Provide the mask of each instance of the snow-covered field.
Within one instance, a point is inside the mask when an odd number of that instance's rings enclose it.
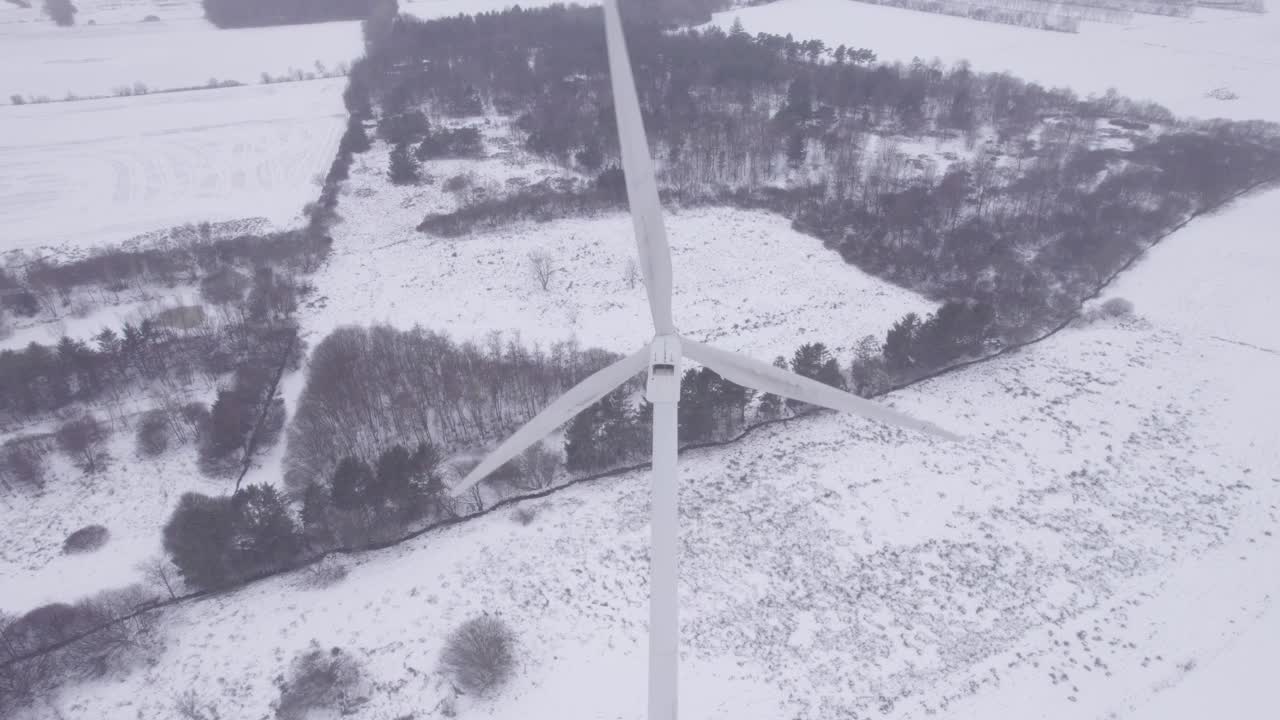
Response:
[[[329,167],[346,122],[341,93],[345,78],[327,80],[55,104],[0,107],[0,215],[7,225],[4,249],[103,245],[122,241],[136,235],[184,223],[264,217],[280,225],[291,225],[319,192],[317,181]]]
[[[351,21],[277,27],[221,30],[204,20],[199,2],[76,2],[80,10],[75,27],[57,27],[39,12],[40,1],[27,10],[0,1],[0,103],[9,103],[11,94],[62,100],[70,93],[80,96],[111,95],[118,88],[142,84],[151,91],[204,85],[213,80],[258,84],[263,73],[281,77],[295,69],[315,73],[319,62],[330,73],[364,53],[359,22]],[[154,22],[141,22],[147,15],[161,18]]]
[[[546,345],[573,336],[583,344],[621,351],[636,349],[651,336],[643,284],[626,282],[626,269],[636,252],[630,217],[622,213],[521,225],[455,239],[441,239],[412,229],[428,211],[445,209],[452,198],[439,189],[456,161],[428,163],[426,170],[438,176],[433,185],[397,189],[384,182],[387,147],[381,143],[358,158],[340,212],[346,221],[335,229],[335,256],[315,278],[325,308],[306,324],[317,340],[336,325],[382,322],[406,328],[418,324],[465,339],[481,340],[489,331],[518,332],[525,341]],[[792,230],[787,219],[767,213],[716,208],[686,210],[670,214],[668,227],[675,266],[676,323],[686,335],[734,349],[751,349],[765,360],[792,353],[802,342],[822,341],[843,357],[864,334],[879,334],[906,312],[929,313],[935,305],[914,293],[877,280],[848,265],[817,240]],[[545,292],[533,275],[529,254],[547,253],[556,269]],[[520,168],[490,160],[468,166],[493,175],[522,172]],[[537,177],[540,168],[536,165],[523,176]],[[378,188],[372,196],[359,189]]]
[[[1275,260],[1265,228],[1280,222],[1280,193],[1270,192],[1188,227],[1133,270],[1113,291],[1136,302],[1138,318],[1072,329],[1021,353],[899,393],[894,404],[964,431],[965,443],[942,445],[832,414],[769,429],[727,449],[689,453],[683,465],[683,704],[689,715],[708,718],[953,717],[1127,717],[1130,710],[1215,670],[1273,603],[1280,459],[1267,418],[1280,387],[1252,381],[1274,374],[1277,355],[1206,335],[1207,320],[1266,304],[1271,284],[1251,282],[1250,267]],[[353,558],[351,576],[332,590],[305,590],[299,577],[285,577],[176,611],[165,620],[166,639],[157,664],[122,678],[71,687],[54,703],[65,717],[168,717],[174,695],[190,687],[227,716],[262,716],[276,695],[273,678],[310,639],[354,650],[365,662],[376,688],[359,717],[432,716],[448,688],[432,674],[445,632],[480,611],[501,612],[520,633],[521,667],[513,686],[494,701],[461,700],[460,714],[487,717],[643,718],[647,525],[645,476],[638,473],[568,490],[538,502],[538,516],[525,528],[502,512],[389,550]],[[1211,304],[1168,302],[1205,275],[1217,279]],[[1233,338],[1263,348],[1280,345],[1276,329],[1239,326]],[[1269,709],[1257,704],[1234,718],[1269,718]],[[746,350],[768,355],[764,338],[741,343]],[[423,307],[440,299],[424,287]]]
[[[1197,8],[1188,19],[1138,15],[1130,26],[1083,22],[1079,34],[1048,32],[841,0],[782,0],[757,7],[737,8],[716,15],[713,22],[727,30],[737,17],[749,32],[791,33],[798,39],[821,39],[831,48],[841,44],[872,49],[883,62],[939,59],[948,63],[966,60],[977,70],[1009,73],[1052,87],[1070,87],[1082,96],[1113,88],[1132,98],[1154,100],[1181,115],[1238,119],[1280,119],[1280,92],[1276,88],[1276,74],[1280,64],[1280,13],[1256,14]],[[1239,96],[1234,100],[1218,100],[1206,94],[1223,87]]]

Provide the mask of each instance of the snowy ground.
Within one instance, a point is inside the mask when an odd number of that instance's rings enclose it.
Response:
[[[340,94],[345,78],[327,80],[55,104],[0,107],[0,213],[6,223],[5,249],[104,245],[119,242],[139,234],[183,223],[265,217],[285,227],[296,223],[305,204],[314,200],[319,190],[317,182],[330,165],[346,122]]]
[[[1180,115],[1240,119],[1280,119],[1280,92],[1276,92],[1275,77],[1280,64],[1280,11],[1263,15],[1197,8],[1188,19],[1138,15],[1130,26],[1082,22],[1079,34],[1048,32],[841,0],[782,0],[765,5],[717,13],[713,22],[726,29],[739,17],[749,32],[791,33],[798,39],[822,39],[830,48],[841,44],[872,49],[883,62],[940,59],[947,63],[966,60],[977,70],[1009,73],[1053,87],[1069,87],[1083,96],[1113,88],[1130,97],[1157,101]],[[1225,102],[1205,94],[1222,87],[1240,96]]]
[[[1254,267],[1276,259],[1264,229],[1280,221],[1280,192],[1242,201],[1237,210],[1192,224],[1132,271],[1114,291],[1136,302],[1139,318],[1072,329],[1031,350],[899,393],[894,404],[965,431],[964,444],[943,444],[882,430],[850,417],[826,416],[766,430],[728,449],[690,453],[683,464],[683,705],[691,715],[710,718],[951,717],[1127,717],[1129,706],[1172,702],[1183,683],[1215,683],[1250,642],[1256,617],[1273,618],[1280,465],[1272,429],[1259,422],[1280,399],[1280,387],[1248,381],[1273,375],[1278,356],[1203,333],[1209,319],[1265,305],[1271,284],[1250,282]],[[375,679],[375,690],[357,717],[437,716],[436,703],[448,692],[432,673],[444,633],[481,610],[501,612],[520,633],[522,663],[515,684],[494,701],[463,700],[459,711],[469,717],[643,718],[647,532],[645,476],[634,474],[570,490],[539,502],[538,517],[526,528],[501,513],[393,549],[354,558],[351,577],[332,590],[304,590],[298,577],[285,577],[172,613],[158,664],[123,678],[70,688],[56,704],[66,718],[167,717],[175,694],[190,687],[229,716],[262,716],[277,695],[271,680],[310,639],[355,650]],[[1205,276],[1218,278],[1211,304],[1168,302],[1190,283]],[[1277,330],[1239,325],[1231,339],[1266,348],[1280,345]],[[742,345],[767,355],[763,338]]]

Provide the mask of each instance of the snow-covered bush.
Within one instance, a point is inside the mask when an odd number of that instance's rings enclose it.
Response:
[[[514,510],[511,518],[521,525],[526,526],[532,523],[537,513],[536,509],[532,506],[528,505],[522,505]]]
[[[306,571],[306,582],[309,587],[316,588],[324,588],[329,587],[345,579],[348,574],[348,569],[342,562],[332,557],[326,557],[320,561],[308,567]]]
[[[441,657],[441,669],[460,688],[469,693],[483,694],[497,689],[508,680],[514,668],[515,637],[506,623],[497,617],[488,614],[466,621],[449,636]]]
[[[136,445],[138,453],[145,457],[155,457],[165,452],[169,446],[170,428],[166,411],[159,409],[154,409],[143,414],[137,426]]]
[[[63,554],[72,554],[90,552],[98,549],[105,545],[110,536],[108,529],[100,525],[88,525],[74,532],[65,539],[63,545]]]
[[[1103,303],[1100,309],[1103,317],[1110,318],[1128,317],[1132,315],[1134,311],[1134,307],[1133,303],[1124,298],[1116,297],[1110,299]]]
[[[279,720],[304,720],[317,710],[327,710],[343,715],[348,715],[367,700],[363,694],[367,688],[362,667],[355,657],[340,648],[324,650],[314,640],[308,648],[293,659],[287,679],[279,679],[280,698],[276,705],[275,717]]]

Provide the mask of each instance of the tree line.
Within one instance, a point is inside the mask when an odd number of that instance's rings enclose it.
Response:
[[[377,0],[203,0],[202,4],[206,19],[220,28],[233,28],[362,19],[368,17],[371,8]]]

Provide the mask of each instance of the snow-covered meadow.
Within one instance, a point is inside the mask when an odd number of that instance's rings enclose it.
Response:
[[[295,225],[305,204],[314,200],[319,191],[318,181],[330,165],[347,120],[340,95],[346,79],[337,79],[53,104],[0,107],[0,168],[0,213],[6,222],[5,250],[47,248],[55,251],[118,243],[137,235],[186,223],[264,217],[282,227]]]
[[[1158,102],[1179,115],[1241,119],[1280,118],[1280,98],[1275,79],[1280,62],[1280,13],[1258,14],[1198,7],[1188,19],[1138,14],[1130,25],[1083,22],[1077,35],[1042,31],[843,0],[781,0],[760,6],[736,8],[717,14],[712,22],[727,30],[737,18],[750,33],[792,34],[798,39],[821,39],[831,48],[841,44],[872,49],[882,62],[940,59],[947,64],[967,60],[975,70],[1013,74],[1051,87],[1068,87],[1085,97],[1115,88],[1121,95]],[[1223,88],[1239,97],[1223,101],[1208,94]]]

